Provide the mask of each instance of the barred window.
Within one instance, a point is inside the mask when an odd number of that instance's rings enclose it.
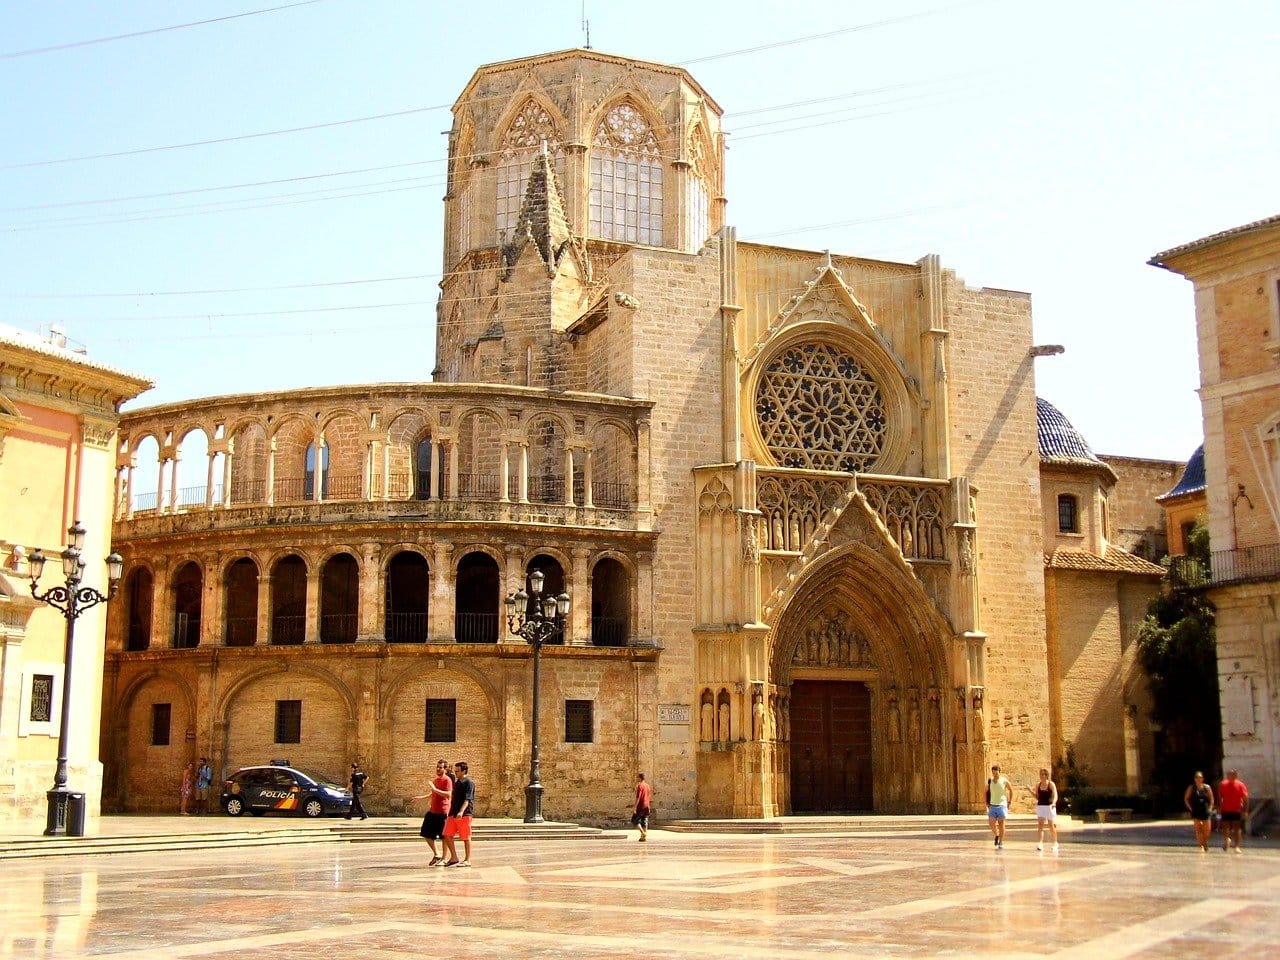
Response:
[[[301,730],[302,700],[297,700],[276,700],[275,737],[275,744],[294,744],[301,743]]]
[[[1075,496],[1064,494],[1058,496],[1058,515],[1059,531],[1063,533],[1078,533],[1078,519],[1077,500]]]
[[[153,703],[151,710],[151,746],[168,746],[171,742],[171,715],[172,709],[170,703]]]
[[[50,674],[33,674],[32,679],[30,709],[29,718],[31,722],[52,722],[52,708],[54,676]]]
[[[565,743],[593,743],[593,700],[565,700]]]
[[[424,742],[435,743],[449,743],[456,742],[456,699],[436,699],[428,698],[425,703],[425,723]]]

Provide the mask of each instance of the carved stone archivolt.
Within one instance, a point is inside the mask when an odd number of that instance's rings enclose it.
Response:
[[[873,657],[869,641],[850,626],[848,615],[841,611],[836,611],[821,616],[811,623],[797,644],[792,659],[792,666],[832,666],[862,669],[876,669],[877,665]]]

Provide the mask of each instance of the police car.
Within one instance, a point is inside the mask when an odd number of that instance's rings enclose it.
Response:
[[[312,818],[330,814],[349,814],[353,798],[350,791],[316,773],[291,766],[285,761],[274,761],[267,765],[245,767],[232,774],[224,783],[220,799],[223,808],[229,816],[238,816],[247,811],[256,817],[274,811],[304,814]]]

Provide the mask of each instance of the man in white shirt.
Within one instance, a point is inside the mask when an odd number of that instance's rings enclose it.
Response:
[[[986,799],[988,806],[989,825],[994,836],[994,845],[996,849],[1002,849],[1004,840],[1006,820],[1011,806],[1012,792],[1010,781],[1001,774],[1000,765],[993,765],[991,769],[992,773],[987,783]]]

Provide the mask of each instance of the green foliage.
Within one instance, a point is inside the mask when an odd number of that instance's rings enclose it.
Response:
[[[1172,570],[1166,574],[1161,594],[1150,601],[1147,614],[1138,632],[1137,660],[1147,675],[1152,699],[1151,718],[1164,730],[1155,760],[1154,783],[1172,791],[1189,782],[1194,769],[1212,770],[1219,761],[1221,746],[1214,606],[1200,593],[1187,588]],[[1201,517],[1189,537],[1190,554],[1207,563],[1209,552],[1208,533]]]
[[[1078,805],[1089,789],[1090,782],[1087,776],[1088,767],[1077,760],[1074,742],[1068,741],[1064,745],[1064,756],[1054,763],[1053,773],[1055,782],[1059,789],[1058,811],[1063,813],[1067,812],[1076,813]]]

